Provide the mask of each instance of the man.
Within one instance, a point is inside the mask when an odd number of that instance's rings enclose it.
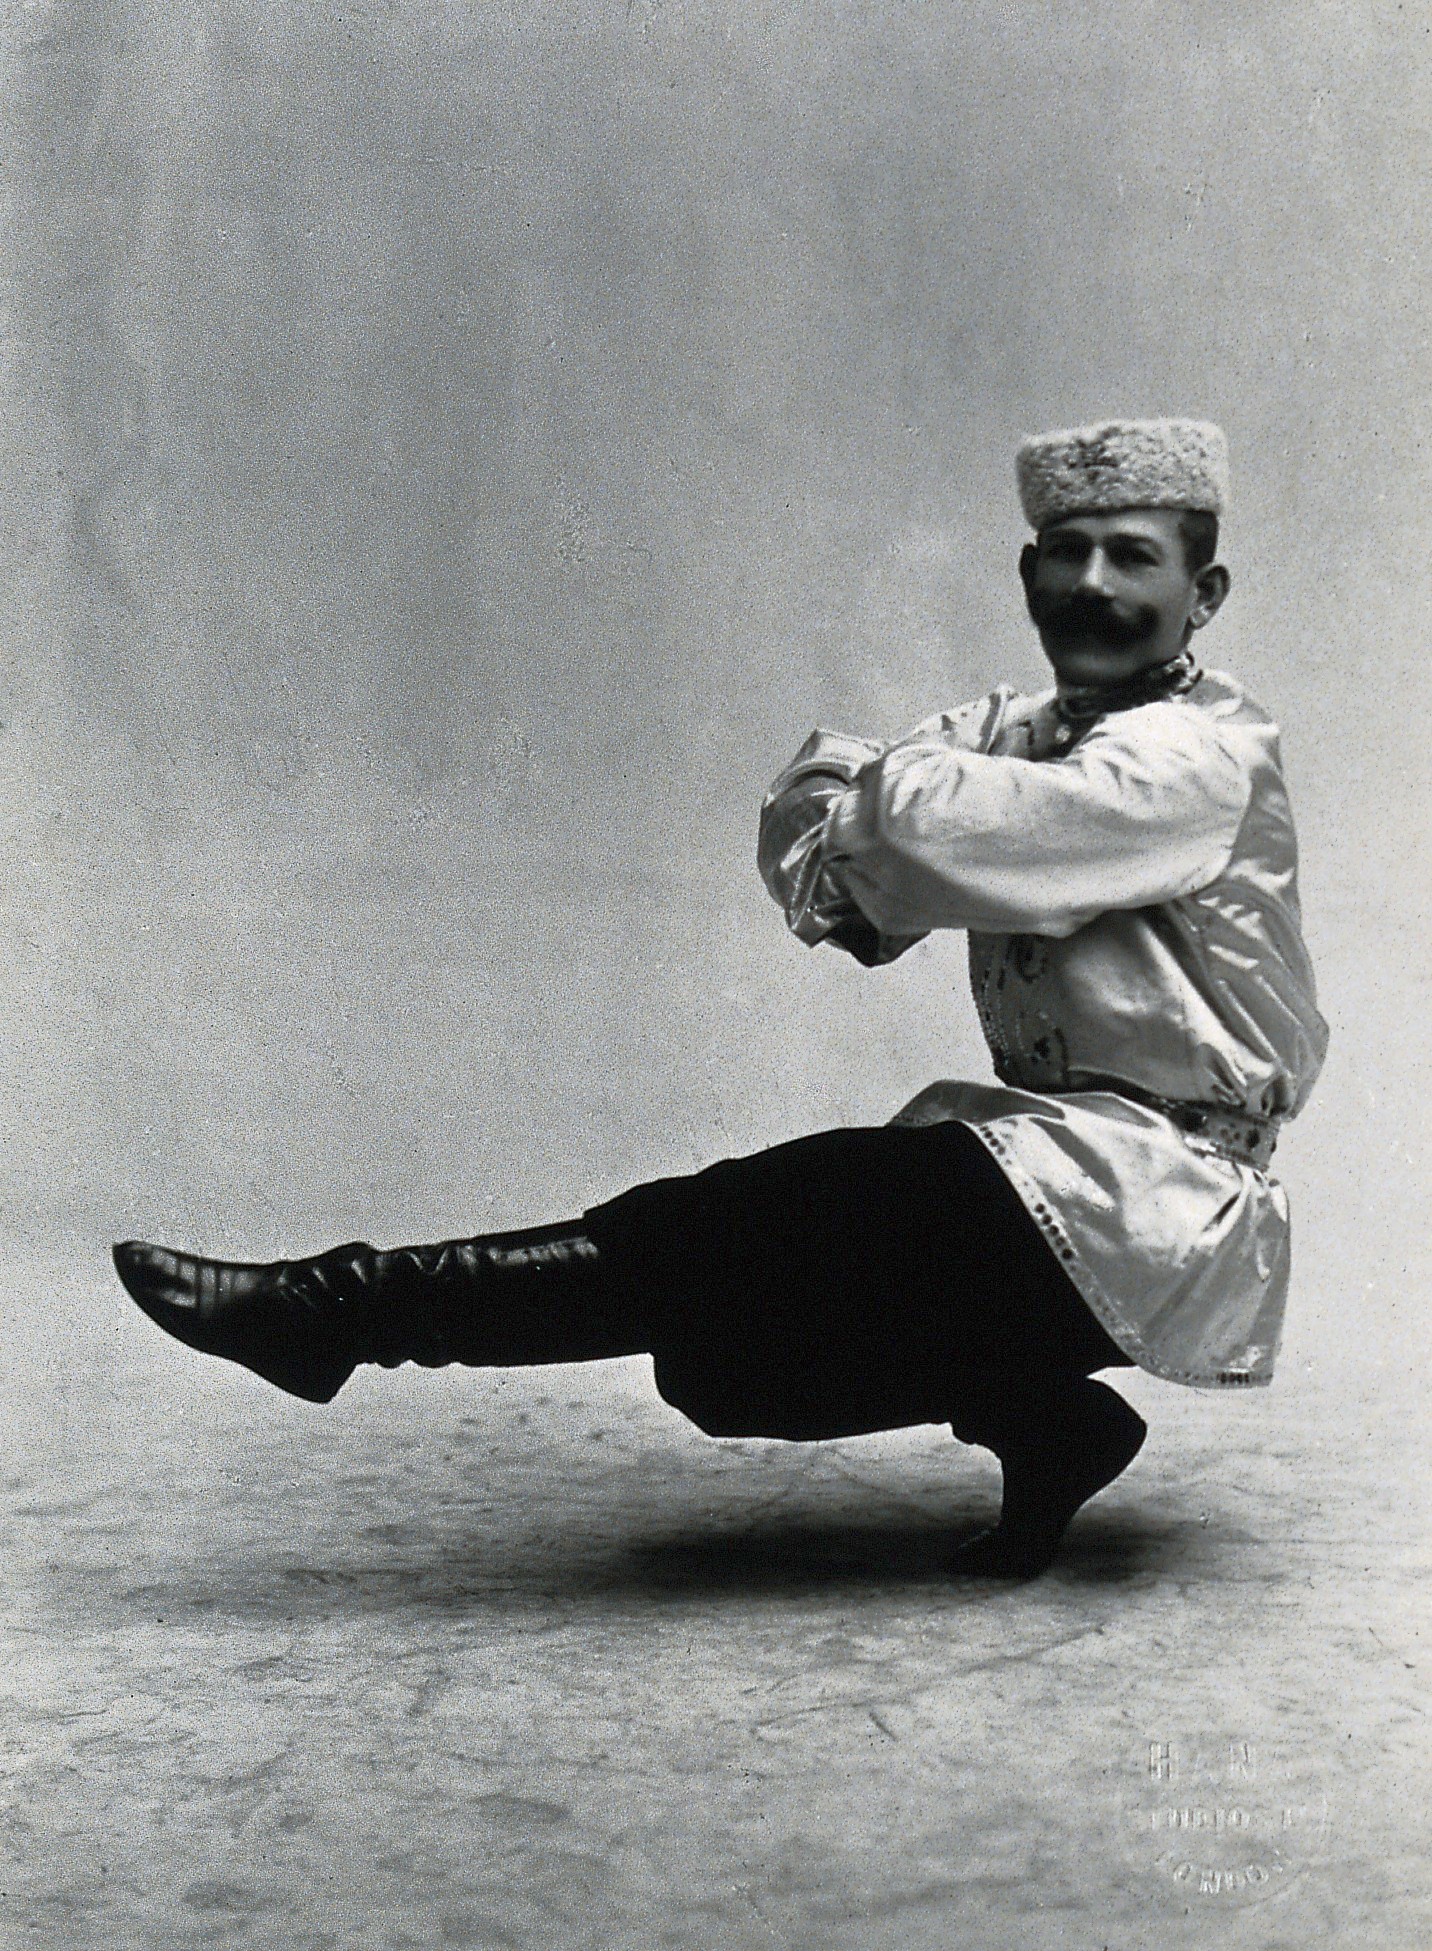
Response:
[[[660,1392],[711,1434],[814,1439],[937,1420],[1000,1457],[1005,1486],[999,1524],[955,1556],[965,1571],[1028,1577],[1048,1565],[1074,1512],[1129,1465],[1147,1433],[1141,1417],[1094,1373],[1121,1364],[1199,1388],[1259,1385],[1270,1380],[1288,1285],[1288,1205],[1268,1168],[1279,1123],[1305,1101],[1326,1045],[1298,917],[1295,848],[1273,724],[1228,678],[1197,669],[1191,642],[1223,604],[1230,578],[1214,558],[1228,472],[1223,434],[1205,422],[1128,420],[1026,441],[1016,471],[1034,539],[1019,558],[1027,605],[1057,680],[1051,693],[1021,698],[1007,690],[927,721],[890,747],[819,731],[772,788],[763,809],[759,866],[795,935],[882,965],[933,929],[967,930],[975,1000],[1000,1084],[932,1083],[887,1127],[828,1132],[631,1191],[567,1224],[383,1253],[360,1242],[304,1261],[231,1266],[133,1242],[115,1249],[119,1273],[140,1305],[175,1336],[314,1401],[330,1400],[357,1363],[533,1363],[652,1352]]]

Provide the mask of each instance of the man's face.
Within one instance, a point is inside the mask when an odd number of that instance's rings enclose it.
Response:
[[[1029,611],[1057,677],[1070,685],[1101,685],[1121,682],[1178,654],[1190,630],[1207,621],[1222,600],[1227,578],[1220,568],[1189,574],[1176,510],[1150,509],[1073,516],[1048,527],[1022,553],[1020,565]]]

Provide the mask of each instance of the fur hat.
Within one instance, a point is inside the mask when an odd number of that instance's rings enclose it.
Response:
[[[1025,517],[1036,531],[1076,513],[1101,513],[1133,508],[1175,508],[1223,514],[1230,493],[1227,442],[1222,430],[1212,423],[1183,419],[1113,421],[1031,437],[1022,443],[1015,458],[1019,493]]]

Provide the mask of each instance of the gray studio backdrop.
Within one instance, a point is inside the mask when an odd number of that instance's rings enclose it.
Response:
[[[952,939],[877,974],[789,942],[753,871],[755,813],[764,783],[815,722],[892,735],[929,709],[1041,669],[1018,599],[1011,452],[1022,431],[1114,412],[1195,411],[1228,427],[1239,501],[1225,535],[1236,595],[1203,644],[1279,713],[1304,838],[1306,907],[1335,1040],[1322,1094],[1285,1149],[1299,1256],[1291,1354],[1401,1364],[1425,1181],[1427,630],[1427,32],[1415,9],[1380,3],[818,4],[279,4],[279,0],[9,0],[4,9],[7,235],[3,939],[5,1231],[95,1256],[112,1234],[145,1231],[257,1254],[364,1233],[386,1241],[559,1215],[633,1180],[841,1120],[881,1120],[930,1076],[984,1069]]]

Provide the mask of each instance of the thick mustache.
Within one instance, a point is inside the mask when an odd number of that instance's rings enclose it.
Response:
[[[1056,639],[1091,636],[1108,645],[1121,646],[1136,643],[1149,636],[1157,626],[1157,612],[1146,606],[1141,606],[1131,614],[1120,613],[1109,600],[1075,595],[1043,607],[1037,620],[1041,628]]]

